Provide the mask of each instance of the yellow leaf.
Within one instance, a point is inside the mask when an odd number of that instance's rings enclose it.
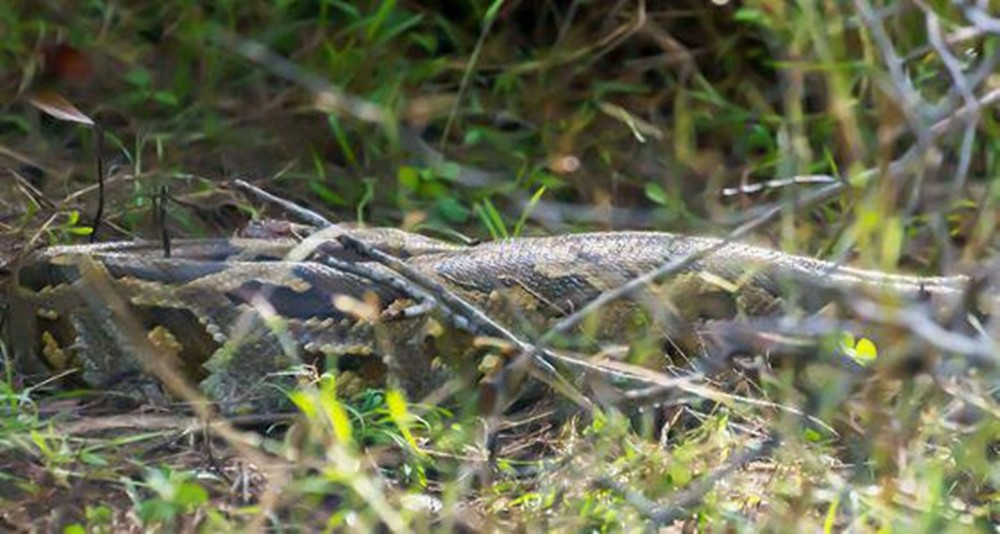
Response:
[[[842,332],[840,345],[842,351],[856,362],[862,366],[867,365],[874,361],[877,357],[877,347],[874,342],[867,338],[856,339],[852,333],[848,332]]]
[[[856,357],[858,359],[869,361],[874,361],[877,357],[877,348],[874,342],[867,338],[861,338],[855,347]]]
[[[408,411],[407,405],[404,397],[398,390],[389,390],[386,394],[386,403],[390,417],[396,425],[403,437],[415,453],[423,454],[409,428],[409,424],[413,417]]]
[[[337,397],[336,392],[336,381],[334,375],[324,375],[320,382],[320,402],[324,412],[329,420],[336,438],[341,444],[348,444],[353,442],[353,432],[350,418],[347,410],[343,404]]]

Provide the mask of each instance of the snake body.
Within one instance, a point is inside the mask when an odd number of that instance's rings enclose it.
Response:
[[[777,314],[788,302],[812,312],[839,294],[885,295],[902,302],[928,301],[938,306],[959,304],[969,281],[966,277],[921,277],[862,270],[752,245],[722,242],[713,238],[651,232],[594,233],[503,240],[472,246],[459,246],[392,229],[353,229],[337,227],[305,238],[185,240],[173,242],[171,257],[164,257],[160,243],[118,243],[44,248],[28,256],[14,269],[5,291],[10,314],[4,337],[21,369],[44,374],[54,369],[78,368],[83,382],[102,386],[143,369],[135,356],[136,344],[149,343],[172,360],[212,398],[238,409],[258,409],[272,402],[276,391],[267,384],[275,378],[287,386],[287,368],[324,356],[346,363],[360,377],[388,373],[413,392],[426,391],[441,371],[432,359],[456,348],[443,346],[442,324],[430,314],[411,318],[400,312],[414,306],[413,296],[398,288],[331,266],[331,259],[389,274],[391,270],[338,244],[336,236],[345,232],[392,256],[517,331],[534,336],[604,293],[676,258],[702,254],[660,282],[607,306],[597,327],[597,336],[625,341],[636,332],[626,324],[651,324],[663,311],[686,320]],[[116,294],[126,304],[128,319],[97,290],[98,285]]]

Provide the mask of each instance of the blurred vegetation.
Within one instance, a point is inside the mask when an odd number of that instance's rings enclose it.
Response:
[[[155,194],[168,188],[166,227],[175,236],[230,235],[249,219],[280,215],[221,186],[240,177],[338,220],[399,226],[436,235],[481,239],[593,229],[649,229],[724,235],[750,222],[757,230],[750,238],[795,252],[885,269],[933,273],[969,270],[994,250],[998,194],[997,47],[1000,22],[983,2],[853,0],[847,1],[466,0],[66,2],[16,0],[0,3],[0,223],[18,244],[39,233],[48,242],[85,241],[97,205],[96,160],[107,178],[103,240],[159,235]],[[102,532],[139,525],[160,531],[306,528],[475,529],[635,530],[655,522],[691,530],[722,524],[741,530],[986,530],[1000,518],[996,387],[964,397],[934,374],[901,372],[884,344],[870,383],[842,385],[837,374],[813,376],[811,395],[791,376],[775,375],[749,394],[759,402],[694,400],[656,415],[603,410],[561,418],[529,417],[505,421],[496,466],[488,466],[483,424],[472,411],[406,405],[391,392],[370,392],[350,402],[306,391],[295,401],[305,415],[293,424],[260,425],[252,449],[270,459],[265,469],[232,444],[207,439],[183,417],[59,420],[59,402],[4,383],[0,440],[0,526]],[[52,117],[50,108],[68,103],[98,127]],[[795,407],[837,425],[838,437],[779,407]],[[758,449],[759,459],[726,472],[729,459]],[[717,474],[720,482],[696,492],[698,482]]]

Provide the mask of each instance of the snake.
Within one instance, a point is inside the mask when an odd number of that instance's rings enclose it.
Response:
[[[46,377],[58,372],[91,387],[134,390],[156,382],[137,352],[149,349],[229,413],[274,409],[307,369],[337,367],[347,383],[391,380],[412,395],[425,394],[458,366],[468,365],[476,346],[475,339],[421,304],[420,292],[410,291],[406,276],[339,240],[344,234],[393,259],[438,289],[455,296],[525,339],[536,338],[557,322],[583,310],[596,299],[664,265],[684,259],[673,272],[603,306],[579,327],[577,333],[598,343],[675,335],[705,320],[776,316],[793,309],[812,314],[842,296],[866,295],[904,305],[961,306],[973,281],[967,276],[920,276],[861,269],[756,245],[708,237],[649,231],[598,232],[504,239],[473,245],[460,245],[392,228],[362,228],[338,225],[301,236],[174,239],[167,252],[161,241],[139,241],[45,247],[31,252],[13,263],[3,287],[3,338],[17,370],[27,377]],[[983,301],[984,309],[997,300],[991,296]]]

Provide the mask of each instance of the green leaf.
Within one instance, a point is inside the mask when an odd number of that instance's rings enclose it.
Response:
[[[177,513],[176,507],[169,503],[161,499],[149,499],[138,504],[138,514],[145,524],[171,521]]]
[[[366,38],[369,42],[372,41],[395,7],[396,2],[393,0],[384,0],[379,7],[374,16],[369,19],[366,32]]]
[[[330,1],[330,5],[342,12],[353,20],[360,18],[361,14],[357,7],[351,2],[338,1],[334,0]]]
[[[522,212],[521,216],[514,226],[512,233],[515,236],[520,236],[524,226],[528,218],[546,191],[546,187],[543,185],[537,188]]]
[[[461,170],[461,166],[454,162],[443,162],[435,168],[437,175],[445,179],[453,181],[457,179]]]
[[[674,487],[681,487],[687,485],[692,480],[693,474],[685,461],[676,461],[671,462],[667,470],[669,476]]]
[[[371,201],[374,197],[374,192],[375,180],[371,178],[367,178],[363,180],[364,186],[364,191],[362,196],[357,203],[356,214],[357,221],[360,225],[364,223],[364,212],[365,208]]]
[[[149,71],[143,68],[136,68],[129,71],[125,74],[125,80],[129,83],[138,88],[148,88],[151,83],[151,75]]]
[[[328,204],[336,206],[345,206],[349,205],[346,199],[322,183],[311,179],[308,183],[310,190],[316,194]]]
[[[88,226],[72,226],[65,229],[67,233],[78,236],[90,236],[93,232],[93,228]]]
[[[377,41],[380,44],[386,43],[400,35],[405,33],[412,28],[418,25],[423,20],[424,16],[421,14],[416,14],[405,19],[395,24],[390,27],[380,35]]]
[[[493,239],[505,239],[510,236],[503,221],[502,215],[499,212],[488,198],[484,198],[482,202],[475,205],[474,209],[489,232]]]
[[[397,182],[403,187],[411,191],[417,191],[419,188],[421,180],[419,172],[416,168],[408,166],[401,166],[397,172]]]
[[[429,54],[434,54],[438,48],[438,41],[437,36],[418,33],[415,32],[410,34],[409,38],[418,46],[423,49],[423,51]]]
[[[658,183],[650,182],[645,185],[645,194],[648,199],[657,204],[665,206],[672,204],[672,202],[665,190]]]
[[[104,457],[100,455],[85,451],[80,453],[79,459],[83,462],[89,465],[96,466],[101,466],[101,467],[109,465],[108,460]]]
[[[762,123],[756,123],[751,126],[748,136],[749,146],[754,149],[767,150],[771,150],[775,148],[774,137],[771,131],[766,128]]]
[[[170,107],[174,107],[178,106],[179,102],[178,98],[172,93],[168,91],[155,91],[152,96],[153,100],[159,103]]]
[[[767,21],[767,16],[761,10],[753,8],[743,7],[744,8],[737,9],[733,15],[733,20],[737,21],[765,26]]]
[[[463,145],[470,146],[475,145],[486,138],[485,134],[483,129],[475,128],[470,128],[465,134],[462,141]]]
[[[348,135],[342,126],[338,118],[331,113],[328,117],[328,124],[340,149],[343,154],[346,161],[351,167],[357,164],[357,157],[351,146]]]
[[[467,222],[471,214],[471,210],[453,197],[442,197],[435,202],[434,209],[439,215],[449,223],[460,224]]]
[[[841,333],[841,347],[845,350],[852,350],[855,344],[855,337],[852,332],[845,331]]]
[[[193,509],[207,502],[209,497],[207,491],[197,483],[191,482],[186,482],[178,485],[174,497],[174,503],[189,510]]]
[[[48,442],[45,437],[39,431],[32,429],[29,434],[31,440],[42,454],[47,457],[52,456],[53,450],[49,446]]]
[[[488,22],[495,18],[497,15],[505,0],[495,0],[488,9],[484,17],[484,22]]]

